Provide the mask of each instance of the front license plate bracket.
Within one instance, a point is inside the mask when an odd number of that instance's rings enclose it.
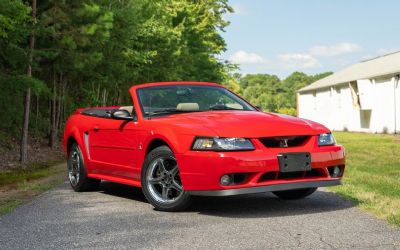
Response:
[[[277,155],[279,164],[280,172],[290,172],[307,171],[311,170],[311,154],[308,152],[293,152],[289,153],[281,153]]]

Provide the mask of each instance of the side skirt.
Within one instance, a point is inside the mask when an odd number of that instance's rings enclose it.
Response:
[[[124,178],[111,176],[99,174],[88,174],[88,177],[96,179],[98,179],[113,182],[123,184],[137,187],[141,187],[141,185],[140,181],[133,180]]]

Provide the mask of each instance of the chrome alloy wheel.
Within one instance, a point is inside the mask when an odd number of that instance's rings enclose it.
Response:
[[[78,184],[80,176],[81,161],[79,155],[78,149],[75,148],[71,153],[70,158],[70,160],[68,164],[68,172],[70,183],[74,186],[76,186]]]
[[[171,157],[160,157],[152,161],[147,171],[146,176],[146,184],[151,195],[156,201],[161,203],[168,204],[175,202],[181,198],[184,192],[179,174],[178,166],[175,158]]]

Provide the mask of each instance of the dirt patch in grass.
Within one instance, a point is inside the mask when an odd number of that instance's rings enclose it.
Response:
[[[66,173],[66,164],[64,163],[44,167],[40,169],[30,170],[8,170],[7,173],[3,172],[0,172],[0,215],[11,211],[18,206],[29,201],[36,196],[58,185],[67,180]],[[7,179],[6,177],[11,177],[11,179]]]

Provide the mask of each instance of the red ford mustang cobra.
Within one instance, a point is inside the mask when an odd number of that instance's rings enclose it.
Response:
[[[267,192],[271,192],[283,199],[296,199],[305,197],[313,193],[318,187],[339,185],[345,166],[345,152],[343,147],[336,144],[334,137],[327,128],[318,123],[289,116],[263,112],[245,100],[218,84],[191,82],[148,83],[130,88],[133,104],[129,106],[78,109],[68,120],[65,127],[63,144],[68,160],[68,173],[71,186],[76,192],[96,188],[104,180],[141,187],[148,201],[157,209],[165,211],[175,211],[184,209],[189,203],[192,195],[223,196]]]

